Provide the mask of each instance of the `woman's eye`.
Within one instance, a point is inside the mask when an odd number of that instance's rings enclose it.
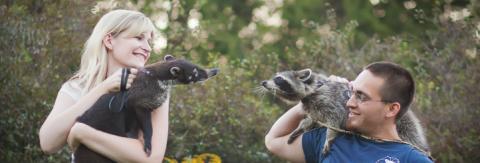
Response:
[[[140,36],[138,36],[134,37],[138,40],[142,40],[144,38]]]

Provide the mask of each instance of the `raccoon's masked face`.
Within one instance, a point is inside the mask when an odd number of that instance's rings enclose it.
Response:
[[[322,85],[328,80],[325,76],[313,73],[311,69],[303,69],[305,70],[293,71],[286,71],[277,73],[272,79],[268,80],[262,81],[262,86],[272,93],[277,97],[289,103],[297,103],[303,98],[315,92],[315,89]]]

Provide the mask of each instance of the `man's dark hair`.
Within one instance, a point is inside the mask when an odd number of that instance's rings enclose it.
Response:
[[[369,70],[372,74],[376,76],[384,79],[384,83],[380,90],[380,94],[382,98],[382,101],[389,102],[400,102],[400,110],[396,117],[397,120],[404,115],[408,109],[413,100],[415,90],[415,86],[414,81],[410,73],[404,68],[394,63],[388,62],[375,62],[366,66],[363,70]]]

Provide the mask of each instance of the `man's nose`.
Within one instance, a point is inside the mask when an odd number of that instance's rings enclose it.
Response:
[[[351,96],[350,97],[347,101],[346,106],[348,109],[354,108],[357,106],[357,102],[356,104],[354,97],[355,98],[354,96],[356,95],[353,95]]]

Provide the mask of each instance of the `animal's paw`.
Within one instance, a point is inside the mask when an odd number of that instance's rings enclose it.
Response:
[[[299,136],[304,133],[304,130],[302,129],[296,129],[289,138],[287,142],[287,144],[289,144],[293,143],[294,140]]]
[[[287,142],[287,144],[292,144],[293,142],[296,138],[297,137],[291,136],[290,136]]]
[[[326,154],[327,156],[330,150],[330,144],[328,143],[327,142],[324,146],[323,150],[322,151],[322,155],[326,156]]]

